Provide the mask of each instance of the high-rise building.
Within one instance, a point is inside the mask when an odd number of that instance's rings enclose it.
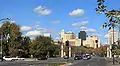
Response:
[[[44,33],[43,36],[47,37],[51,37],[51,34],[49,33]]]
[[[108,42],[107,53],[107,57],[111,57],[110,58],[112,57],[112,52],[111,52],[113,41],[113,37],[114,39],[114,44],[117,44],[117,42],[119,38],[119,33],[116,29],[113,33],[113,30],[110,30],[108,33]],[[114,33],[114,38],[113,36]]]
[[[89,47],[97,48],[101,46],[101,43],[100,39],[96,36],[89,36],[86,38],[87,39],[83,41],[83,45]]]
[[[76,36],[73,32],[69,31],[70,32],[64,32],[64,30],[62,30],[61,33],[61,39],[63,39],[63,43],[66,43],[64,42],[71,39],[75,39],[76,37]]]
[[[97,48],[101,46],[101,42],[99,38],[96,36],[87,36],[85,31],[81,31],[79,34],[79,37],[75,37],[77,36],[72,32],[68,32],[66,33],[63,29],[61,32],[61,38],[62,42],[61,47],[61,56],[62,58],[65,54],[64,50],[63,52],[64,49],[63,48],[65,47],[65,43],[68,39],[70,45],[69,50],[69,57],[71,57],[71,46],[82,46],[82,42],[80,41],[83,41],[83,46],[90,47]]]
[[[78,38],[82,40],[86,40],[86,37],[87,35],[85,31],[80,31],[78,35]]]
[[[79,34],[79,38],[77,38],[73,32],[70,32],[66,33],[63,29],[61,32],[61,40],[62,38],[64,45],[65,43],[65,41],[69,40],[70,44],[70,46],[81,46],[82,41],[81,43],[81,41],[83,38],[83,46],[91,47],[95,48],[100,47],[101,43],[100,39],[96,36],[87,36],[85,31],[81,31]],[[83,35],[83,36],[82,37],[82,35]],[[81,38],[82,38],[82,39],[81,39]]]

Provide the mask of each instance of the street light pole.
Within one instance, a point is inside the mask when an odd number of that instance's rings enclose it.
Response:
[[[2,56],[2,32],[1,34],[1,58]]]
[[[2,39],[3,41],[2,37],[3,39],[3,34],[1,30],[1,58],[3,54],[2,51],[3,47],[2,46]],[[10,20],[10,18],[2,18],[4,19],[0,19],[0,21],[6,20]],[[0,26],[0,28],[1,28],[1,27]],[[3,59],[2,60],[3,62]]]
[[[114,49],[114,25],[113,27],[113,45],[112,45]],[[114,53],[112,54],[113,58],[113,64],[115,64],[115,62]]]

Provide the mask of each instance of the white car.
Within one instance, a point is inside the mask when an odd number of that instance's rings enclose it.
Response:
[[[6,61],[13,61],[20,60],[24,60],[24,58],[13,57],[5,56],[2,58]]]
[[[26,58],[22,58],[16,57],[17,60],[24,60]]]
[[[4,56],[3,59],[3,60],[8,61],[14,61],[19,59],[16,58],[12,58],[8,56]]]

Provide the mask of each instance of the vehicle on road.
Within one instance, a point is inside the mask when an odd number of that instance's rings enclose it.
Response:
[[[26,58],[16,57],[17,60],[24,60]]]
[[[83,60],[87,60],[91,59],[91,55],[90,54],[86,54],[84,55],[83,56]]]
[[[85,54],[82,59],[84,60],[88,60],[88,58]]]
[[[91,55],[87,54],[89,55],[86,55],[88,59],[91,59]]]
[[[3,58],[4,61],[13,61],[20,60],[24,60],[24,58],[15,57],[5,56]]]
[[[68,59],[68,56],[65,56],[62,58],[67,59]]]
[[[5,61],[12,61],[19,60],[17,58],[13,57],[12,58],[8,56],[4,56],[3,59]]]
[[[82,56],[76,56],[75,55],[74,60],[81,60],[82,58]]]
[[[47,60],[49,58],[46,56],[42,56],[38,58],[36,59],[38,60]]]

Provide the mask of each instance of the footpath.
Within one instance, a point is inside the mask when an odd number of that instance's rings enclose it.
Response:
[[[113,63],[113,59],[107,58],[106,59],[108,62],[107,66],[120,66],[120,59],[117,63],[116,61],[114,65]]]

